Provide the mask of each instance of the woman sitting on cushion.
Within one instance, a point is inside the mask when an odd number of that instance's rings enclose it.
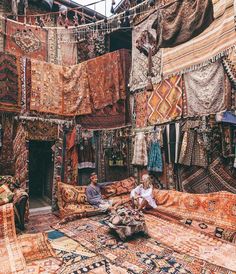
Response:
[[[152,208],[157,208],[156,202],[155,201],[153,197],[153,188],[150,177],[148,174],[146,174],[142,176],[142,184],[139,185],[131,191],[130,198],[131,196],[133,207],[139,208],[137,209],[140,210],[141,210],[148,206]]]

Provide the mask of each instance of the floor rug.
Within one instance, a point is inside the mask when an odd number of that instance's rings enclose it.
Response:
[[[17,240],[15,227],[14,216],[13,204],[11,202],[0,207],[0,274],[16,273],[19,274],[23,272],[26,268],[26,263]]]
[[[162,237],[160,240],[143,235],[139,235],[138,237],[129,239],[127,242],[121,242],[116,235],[110,233],[108,227],[101,221],[97,221],[89,219],[82,219],[65,224],[56,226],[59,231],[76,240],[82,245],[88,249],[102,256],[114,264],[127,270],[127,273],[191,273],[195,274],[204,273],[219,273],[230,274],[231,272],[226,269],[207,262],[193,256],[189,256],[187,251],[185,252],[179,252],[160,243],[163,238],[167,238],[168,232],[162,231]],[[151,220],[156,218],[148,217],[150,227],[153,227],[154,231],[155,223],[150,224]],[[183,246],[180,247],[184,249]]]
[[[19,236],[18,239],[24,258],[25,256],[26,262],[38,260],[43,259],[50,257],[55,257],[55,253],[50,243],[47,238],[47,235],[44,233],[38,233],[34,234],[24,234]]]

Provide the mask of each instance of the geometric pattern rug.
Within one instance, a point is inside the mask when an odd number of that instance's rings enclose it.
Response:
[[[132,238],[124,242],[120,241],[117,235],[113,234],[103,220],[98,221],[98,217],[78,220],[61,225],[54,226],[57,230],[72,238],[85,248],[98,255],[75,263],[76,264],[62,266],[63,271],[58,273],[145,273],[191,273],[195,274],[204,273],[216,273],[229,274],[234,273],[229,270],[219,265],[215,265],[200,258],[182,246],[182,251],[171,245],[167,242],[163,243],[162,239],[168,237],[168,231],[162,231],[162,238],[157,238],[156,229],[158,223],[152,222],[156,217],[146,215],[148,227],[153,228],[150,231],[154,237],[150,237],[142,234]],[[94,266],[95,261],[100,269],[94,272],[91,270]],[[113,272],[106,271],[106,264],[110,264],[110,268],[114,268]],[[208,237],[209,244],[213,240]],[[127,272],[119,272],[120,268]],[[181,225],[181,229],[188,233]],[[195,242],[191,244],[195,247]]]

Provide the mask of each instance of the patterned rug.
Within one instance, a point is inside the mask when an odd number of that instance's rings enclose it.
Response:
[[[13,204],[9,203],[0,207],[0,266],[1,264],[0,271],[1,274],[6,274],[10,273],[15,274],[23,273],[26,268],[26,263],[19,244],[17,240],[15,227],[14,216]]]
[[[146,127],[147,125],[147,106],[148,96],[148,92],[144,91],[145,92],[136,93],[135,96],[135,115],[136,127],[139,128]]]
[[[150,96],[148,102],[148,121],[151,125],[163,123],[176,119],[181,117],[182,113],[182,88],[183,81],[181,76],[174,76],[169,79],[164,80],[159,84],[154,86],[154,90]]]
[[[57,226],[57,228],[68,236],[78,241],[82,245],[88,249],[100,255],[105,259],[118,266],[126,269],[127,273],[191,273],[195,274],[203,273],[207,273],[207,271],[212,271],[212,273],[231,273],[231,272],[219,266],[214,265],[203,260],[196,258],[195,253],[193,257],[188,255],[188,251],[184,247],[185,242],[181,247],[183,250],[178,249],[179,252],[174,251],[175,246],[170,248],[160,243],[164,241],[170,245],[169,241],[161,239],[172,239],[172,234],[168,237],[167,231],[162,230],[162,237],[159,241],[154,238],[150,238],[142,234],[130,239],[124,243],[120,241],[115,234],[110,233],[109,228],[101,220],[100,222],[90,219],[84,219],[68,223],[62,226]],[[163,223],[161,221],[155,222],[152,216],[147,216],[147,222],[154,236],[158,235],[158,225]],[[181,228],[185,234],[186,230],[181,226]],[[82,261],[84,266],[87,261]],[[204,237],[200,238],[200,244]],[[185,240],[182,236],[181,240]],[[77,272],[81,274],[85,272]],[[212,241],[208,238],[210,243]],[[94,262],[93,258],[90,259]]]
[[[0,55],[0,70],[1,74],[0,81],[0,110],[3,111],[15,112],[19,112],[21,108],[21,88],[19,84],[20,80],[19,81],[20,75],[20,58],[18,58],[11,54],[1,52]]]
[[[222,56],[227,55],[228,51],[233,48],[236,42],[236,37],[234,25],[234,14],[233,10],[232,1],[230,7],[224,6],[225,0],[218,1],[220,6],[223,1],[223,13],[221,9],[221,15],[215,19],[209,27],[202,33],[196,37],[185,43],[177,46],[173,48],[167,48],[163,49],[163,74],[165,78],[177,73],[182,73],[191,71],[208,64],[209,61],[214,61],[221,58]]]
[[[47,30],[40,28],[36,29],[34,28],[25,28],[25,26],[19,24],[12,21],[7,21],[6,26],[6,33],[8,34],[6,39],[5,50],[13,54],[18,55],[24,56],[35,59],[47,61]]]

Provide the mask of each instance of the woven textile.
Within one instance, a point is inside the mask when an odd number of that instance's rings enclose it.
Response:
[[[7,35],[5,47],[5,50],[13,54],[27,57],[39,60],[47,60],[47,30],[42,28],[37,29],[33,28],[26,29],[24,25],[21,25],[12,21],[7,21],[6,26],[6,31]]]
[[[152,142],[149,150],[148,161],[148,167],[147,165],[148,171],[157,172],[162,172],[163,167],[162,166],[162,159],[161,150],[160,146],[158,142]]]
[[[111,105],[107,106],[102,109],[98,110],[93,110],[93,113],[89,115],[82,115],[77,117],[76,119],[77,123],[81,125],[83,128],[92,129],[106,129],[104,128],[110,129],[116,127],[120,127],[125,126],[127,119],[128,114],[126,108],[126,102],[125,100],[121,100]]]
[[[14,194],[11,191],[8,187],[7,185],[4,185],[0,186],[0,205],[3,205],[12,201],[13,197]]]
[[[145,92],[135,94],[135,113],[136,127],[139,128],[146,127],[147,125],[147,108],[148,94],[145,90]]]
[[[0,70],[1,74],[0,81],[0,110],[2,111],[19,112],[21,108],[21,96],[20,73],[20,59],[11,54],[1,52],[0,55]]]
[[[90,91],[91,100],[93,105],[94,109],[101,109],[108,105],[111,105],[121,99],[125,100],[126,96],[126,92],[127,76],[129,72],[129,67],[128,69],[129,61],[129,54],[127,50],[120,50],[118,51],[112,52],[96,58],[87,61],[88,78]]]
[[[26,262],[43,259],[46,258],[55,256],[55,254],[49,242],[48,243],[47,235],[44,233],[37,233],[35,234],[24,234],[19,236],[18,238],[19,244],[21,247],[22,252],[26,260]]]
[[[76,32],[71,31],[67,29],[57,29],[57,46],[58,44],[57,50],[58,60],[58,64],[66,66],[71,66],[77,64],[77,36]]]
[[[147,144],[145,138],[145,136],[143,132],[141,132],[136,134],[134,144],[134,150],[132,162],[133,165],[143,166],[147,166],[148,162],[147,148]]]
[[[154,90],[150,96],[148,102],[148,121],[151,125],[163,123],[176,119],[181,117],[182,111],[182,88],[183,82],[181,76],[174,76],[169,79],[164,80],[159,84],[154,86]]]
[[[236,195],[225,191],[205,194],[193,194],[180,192],[171,190],[172,191],[160,190],[158,191],[154,190],[154,198],[158,206],[158,211],[166,213],[182,219],[185,218],[190,218],[208,223],[217,225],[224,228],[234,229],[236,221],[235,209],[236,199]]]
[[[221,62],[217,61],[218,62],[213,63],[201,68],[197,71],[191,72],[184,74],[185,91],[184,102],[184,116],[192,116],[205,115],[218,112],[224,109],[226,105],[227,99],[226,100],[227,92],[225,82],[224,70]]]
[[[101,255],[112,263],[123,268],[128,273],[135,273],[139,274],[144,273],[187,273],[198,274],[205,271],[211,271],[214,273],[230,274],[229,270],[211,264],[207,262],[188,255],[187,252],[182,252],[178,253],[162,244],[162,240],[158,241],[154,239],[141,236],[129,239],[127,242],[121,242],[113,234],[109,233],[109,227],[106,226],[101,222],[96,221],[91,218],[68,223],[57,228],[70,237],[72,237],[78,241],[88,249]],[[157,229],[155,225],[155,217],[150,216],[149,228],[154,230]],[[163,232],[162,238],[168,237],[168,230]],[[76,266],[70,269],[76,270]]]
[[[187,42],[181,45],[177,46],[173,48],[165,48],[163,52],[163,74],[165,78],[177,73],[182,73],[190,71],[205,65],[211,61],[218,59],[227,53],[229,49],[232,49],[235,44],[236,40],[236,34],[234,28],[234,19],[232,3],[230,7],[225,6],[225,12],[222,13],[222,15],[215,19],[211,25],[201,34]]]
[[[28,163],[29,151],[26,145],[26,139],[27,135],[25,130],[22,124],[19,124],[17,129],[16,136],[13,142],[13,147],[15,163],[15,178],[20,181],[20,186],[24,189],[26,189],[26,183],[28,180]]]
[[[2,274],[9,274],[7,273],[17,274],[21,273],[23,274],[26,267],[26,263],[17,240],[15,227],[14,216],[13,204],[9,203],[0,207],[0,255],[1,253],[0,260],[1,267],[0,272]]]
[[[149,67],[149,63],[148,56],[142,52],[137,48],[137,41],[140,37],[143,32],[147,32],[154,37],[155,37],[155,31],[151,27],[156,17],[156,13],[151,12],[147,18],[137,25],[134,28],[132,32],[132,64],[129,85],[131,91],[135,91],[146,87],[148,83],[148,75],[147,77]],[[156,84],[161,81],[162,65],[162,50],[157,52],[153,52],[152,61],[152,68],[151,66],[152,74],[152,78],[151,76],[152,83]],[[147,52],[147,47],[152,47],[151,41],[146,41],[145,47]],[[153,43],[155,43],[155,38],[153,39]]]
[[[194,0],[196,1],[188,0],[181,0],[177,1],[170,1],[165,5],[161,7],[156,19],[152,27],[156,30],[157,34],[157,48],[162,47],[171,47],[176,46],[185,42],[198,35],[206,29],[210,25],[213,20],[213,6],[211,0]]]
[[[90,93],[88,80],[86,63],[82,63],[75,66],[68,67],[64,67],[63,75],[62,79],[63,83],[63,86],[61,86],[61,90],[63,90],[63,100],[62,111],[63,115],[82,115],[89,114],[92,112],[90,100]]]
[[[223,65],[228,76],[233,87],[236,88],[236,49],[234,48],[229,54],[229,55],[224,57],[222,60]]]
[[[46,123],[42,121],[27,121],[24,125],[25,130],[27,135],[27,140],[32,140],[45,141],[56,140],[58,136],[58,129],[57,125],[53,124]]]
[[[181,225],[158,218],[153,219],[152,217],[146,216],[146,222],[148,227],[149,235],[155,239],[160,241],[168,246],[178,252],[183,252],[198,258],[228,269],[236,272],[236,263],[234,259],[236,250],[236,246],[230,243],[226,243],[217,239],[203,235],[196,231],[189,228],[186,228]]]

